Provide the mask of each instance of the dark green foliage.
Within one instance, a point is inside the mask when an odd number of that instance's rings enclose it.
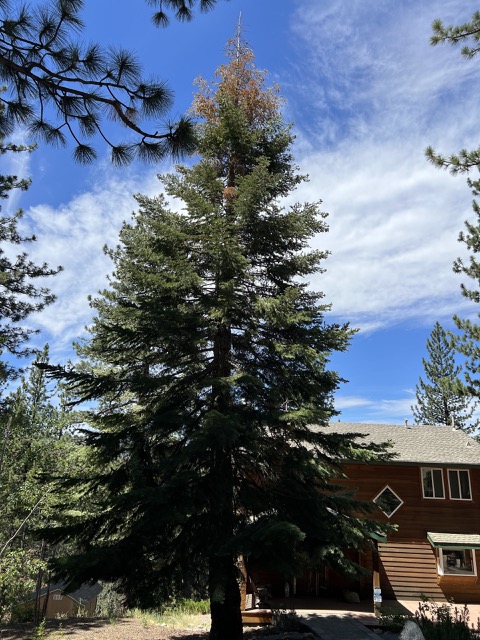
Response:
[[[432,26],[433,34],[431,38],[431,44],[435,46],[442,43],[449,43],[454,46],[462,44],[461,54],[468,59],[474,58],[480,50],[480,11],[475,11],[470,22],[456,26],[452,25],[446,26],[438,19],[434,21]],[[462,149],[458,154],[454,154],[448,157],[443,156],[437,153],[431,146],[426,149],[426,156],[436,166],[450,169],[453,174],[467,172],[476,167],[480,170],[480,147],[473,150]]]
[[[298,632],[305,631],[305,627],[299,615],[293,610],[288,611],[284,610],[274,609],[272,612],[272,623],[278,632]]]
[[[41,581],[51,549],[33,533],[42,528],[55,511],[58,498],[54,498],[52,491],[52,479],[59,474],[64,475],[66,470],[71,468],[74,457],[72,453],[75,448],[71,435],[65,429],[65,421],[53,398],[53,390],[47,385],[45,372],[33,366],[27,377],[22,378],[20,386],[4,400],[4,406],[0,415],[0,618],[11,611],[12,606],[21,602],[34,591],[37,579]],[[37,362],[45,364],[48,360],[48,347],[37,355]]]
[[[12,606],[25,598],[35,586],[35,578],[44,566],[44,546],[31,539],[31,526],[39,522],[39,514],[45,515],[49,492],[36,475],[40,472],[48,473],[58,468],[56,457],[60,450],[51,444],[58,439],[58,433],[53,434],[54,412],[46,391],[45,374],[35,370],[15,392],[5,397],[5,384],[19,374],[12,357],[30,355],[35,351],[26,345],[33,331],[23,323],[30,314],[43,308],[55,299],[49,290],[36,284],[39,280],[57,273],[59,269],[50,269],[46,264],[38,265],[31,261],[24,250],[14,257],[14,250],[26,243],[34,241],[35,237],[25,237],[17,230],[22,214],[20,210],[14,216],[0,216],[0,354],[3,359],[0,363],[0,619],[11,611]],[[7,199],[13,189],[27,190],[30,182],[13,175],[0,175],[0,198]],[[0,138],[0,154],[26,152],[33,149],[6,143]],[[46,348],[38,357],[46,362],[49,356]]]
[[[412,409],[416,424],[433,425],[448,425],[452,424],[468,432],[475,430],[477,422],[471,420],[476,406],[460,378],[462,367],[455,362],[455,350],[451,342],[452,338],[437,321],[427,342],[428,359],[422,359],[427,381],[426,383],[421,377],[416,389],[417,404]]]
[[[87,418],[92,429],[84,433],[93,465],[72,484],[91,499],[88,510],[66,520],[47,534],[52,541],[75,540],[81,552],[56,562],[57,574],[76,583],[95,578],[119,581],[129,603],[154,608],[172,592],[198,588],[207,576],[212,616],[211,639],[234,640],[241,637],[237,558],[241,553],[270,562],[289,576],[304,568],[329,562],[348,570],[354,570],[344,554],[345,547],[362,548],[379,525],[362,517],[373,508],[336,487],[337,458],[364,459],[372,453],[351,446],[351,437],[312,431],[311,424],[326,424],[334,413],[333,395],[341,380],[328,366],[331,351],[346,349],[351,335],[348,326],[327,323],[322,293],[311,291],[305,278],[317,272],[326,253],[307,249],[313,235],[328,230],[317,203],[283,205],[282,200],[303,180],[291,159],[291,130],[281,120],[278,96],[264,87],[265,75],[254,67],[252,53],[244,47],[232,50],[229,64],[220,67],[212,89],[203,80],[192,110],[203,121],[198,131],[201,159],[194,167],[178,167],[174,174],[161,177],[164,193],[154,198],[137,196],[139,208],[132,223],[123,226],[118,247],[107,251],[115,266],[110,287],[91,303],[96,312],[89,339],[79,350],[85,361],[81,368],[50,370],[65,381],[79,400],[99,403]]]
[[[98,616],[102,618],[114,619],[125,616],[126,610],[124,602],[124,597],[119,592],[115,583],[102,583],[102,589],[97,598],[97,605],[95,613]]]
[[[50,0],[44,4],[33,7],[8,0],[0,2],[0,80],[6,84],[7,90],[0,98],[5,107],[0,119],[0,133],[1,137],[10,135],[16,125],[26,126],[33,139],[41,139],[51,145],[64,145],[69,138],[75,142],[74,157],[78,162],[91,163],[96,157],[96,152],[91,143],[94,136],[100,136],[111,146],[113,163],[120,165],[130,162],[136,155],[147,161],[158,161],[168,154],[176,158],[191,151],[194,145],[192,122],[183,116],[174,124],[166,123],[162,130],[158,130],[158,118],[165,117],[172,104],[172,95],[164,82],[143,79],[140,65],[131,52],[118,48],[104,48],[97,44],[83,44],[81,33],[84,27],[79,14],[83,6],[83,0]],[[153,19],[157,24],[168,22],[168,11],[173,10],[177,19],[191,19],[196,0],[159,0],[150,2],[159,8]],[[112,142],[106,135],[103,125],[105,117],[116,120],[137,136],[133,143]],[[217,0],[198,0],[201,11],[212,8]],[[155,120],[155,125],[148,128],[145,120]]]
[[[217,0],[146,0],[147,3],[157,8],[152,17],[154,24],[161,27],[166,27],[169,23],[169,19],[168,10],[173,10],[175,18],[181,21],[190,21],[193,17],[193,10],[198,3],[200,11],[205,12],[211,10],[217,2]]]

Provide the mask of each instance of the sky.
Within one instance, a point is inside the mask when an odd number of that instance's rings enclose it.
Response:
[[[277,83],[285,100],[284,119],[295,124],[295,161],[310,180],[295,192],[292,201],[320,201],[328,214],[329,232],[312,239],[312,247],[330,251],[324,271],[312,279],[311,288],[322,291],[331,307],[327,321],[347,323],[358,330],[347,352],[332,355],[331,366],[346,380],[335,397],[341,420],[355,422],[412,423],[416,384],[424,372],[422,366],[426,341],[436,321],[451,329],[453,313],[473,318],[476,309],[460,295],[461,277],[452,272],[452,261],[466,252],[457,239],[466,219],[473,220],[472,197],[464,176],[453,176],[428,164],[423,151],[429,145],[446,154],[479,146],[480,60],[465,61],[451,45],[429,46],[432,20],[440,17],[446,24],[467,22],[478,6],[469,0],[220,0],[214,11],[199,15],[190,23],[173,23],[161,31],[149,21],[153,8],[140,0],[85,0],[83,40],[134,50],[147,76],[165,80],[176,95],[170,118],[183,114],[191,104],[196,76],[212,78],[215,68],[224,61],[225,42],[235,34],[240,14],[244,37],[255,53],[257,66],[268,70],[270,83]],[[121,169],[110,166],[107,149],[99,146],[99,160],[86,168],[73,163],[72,148],[48,148],[42,142],[33,154],[3,159],[2,173],[14,172],[33,178],[30,190],[11,199],[4,210],[24,209],[22,229],[38,238],[27,250],[35,261],[64,266],[64,271],[48,282],[58,301],[27,321],[40,331],[35,344],[49,343],[52,363],[63,363],[73,355],[72,342],[83,336],[92,316],[88,299],[106,286],[112,266],[101,248],[116,245],[121,225],[136,208],[133,193],[154,195],[162,189],[156,175],[172,170],[169,160],[155,166],[137,164]],[[106,124],[115,135],[115,124]]]

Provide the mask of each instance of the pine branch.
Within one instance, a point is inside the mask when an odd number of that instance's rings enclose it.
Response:
[[[18,536],[21,532],[26,524],[30,519],[35,512],[43,501],[48,495],[52,490],[53,487],[49,487],[38,499],[27,515],[10,538],[8,539],[0,550],[0,560],[6,550],[10,545]]]
[[[144,126],[141,120],[163,117],[171,106],[172,96],[165,84],[142,79],[140,65],[128,51],[117,49],[104,50],[97,44],[82,48],[73,37],[84,28],[78,14],[84,3],[80,1],[51,0],[51,4],[34,12],[24,7],[19,9],[15,18],[6,14],[0,28],[0,76],[7,86],[8,93],[0,98],[6,109],[0,123],[2,135],[10,134],[17,123],[28,125],[32,134],[40,134],[48,143],[67,144],[59,124],[47,122],[47,108],[54,107],[76,143],[75,158],[81,162],[91,162],[96,151],[77,136],[93,136],[98,130],[112,151],[112,161],[123,165],[138,156],[147,161],[158,161],[168,154],[176,158],[191,152],[194,147],[193,127],[190,118],[181,117],[177,123],[167,123],[161,131]],[[125,128],[137,135],[137,140],[131,143],[113,142],[105,132],[103,122],[104,112],[110,112]],[[184,2],[173,0],[164,4],[167,10],[174,10],[178,19],[191,18],[195,0]],[[200,0],[199,5],[202,11],[212,9],[217,0]],[[12,10],[7,0],[2,7],[7,14]],[[74,134],[72,124],[79,128],[79,134]],[[157,6],[164,12],[161,1]]]

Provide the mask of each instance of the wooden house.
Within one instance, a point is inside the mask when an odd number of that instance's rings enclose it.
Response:
[[[374,502],[377,506],[372,516],[382,522],[391,521],[398,528],[376,543],[377,550],[351,550],[352,558],[362,566],[370,569],[370,574],[355,581],[349,580],[327,569],[320,574],[312,571],[289,581],[288,588],[290,595],[338,594],[345,590],[356,591],[362,598],[373,598],[373,586],[380,587],[383,599],[419,599],[425,596],[438,601],[452,600],[461,603],[480,603],[480,443],[467,436],[463,431],[447,426],[434,426],[333,423],[326,427],[313,427],[328,432],[355,432],[364,436],[363,441],[378,443],[389,441],[395,454],[395,459],[382,464],[353,464],[346,460],[341,462],[346,477],[338,482],[349,488],[354,488],[359,499]],[[282,595],[285,577],[264,574],[258,566],[254,570],[256,581],[272,583],[274,595]]]
[[[98,583],[92,585],[84,584],[77,590],[66,592],[62,583],[51,584],[49,589],[45,588],[41,590],[39,595],[41,612],[45,604],[45,599],[48,598],[46,606],[46,619],[81,616],[92,617],[95,613],[98,596],[103,587]]]

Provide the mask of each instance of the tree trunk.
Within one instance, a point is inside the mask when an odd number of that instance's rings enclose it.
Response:
[[[237,579],[238,571],[233,556],[223,555],[212,555],[209,564],[209,589],[211,616],[210,640],[243,640],[240,591]],[[234,480],[230,447],[228,445],[222,450],[215,450],[212,459],[212,476],[217,479],[220,492],[211,496],[212,502],[210,509],[215,527],[214,539],[219,550],[232,539],[234,531],[233,523],[235,507],[233,497]],[[228,317],[218,328],[213,341],[213,370],[215,378],[224,379],[231,375],[232,332]],[[224,415],[228,415],[232,405],[231,390],[226,388],[223,383],[215,381],[212,385],[212,407]],[[218,296],[221,282],[229,281],[232,276],[229,267],[222,266],[217,276],[216,292]],[[229,178],[229,187],[234,185],[234,173]]]
[[[240,604],[240,591],[237,579],[237,568],[232,558],[213,558],[210,562],[209,589],[210,593],[211,625],[209,640],[243,640],[243,631]]]
[[[41,621],[40,600],[40,594],[44,572],[40,567],[37,574],[35,595],[34,618],[34,624],[37,628]],[[40,559],[43,560],[45,555],[46,549],[46,543],[45,540],[41,540]],[[48,591],[44,600],[47,602],[49,595]]]

